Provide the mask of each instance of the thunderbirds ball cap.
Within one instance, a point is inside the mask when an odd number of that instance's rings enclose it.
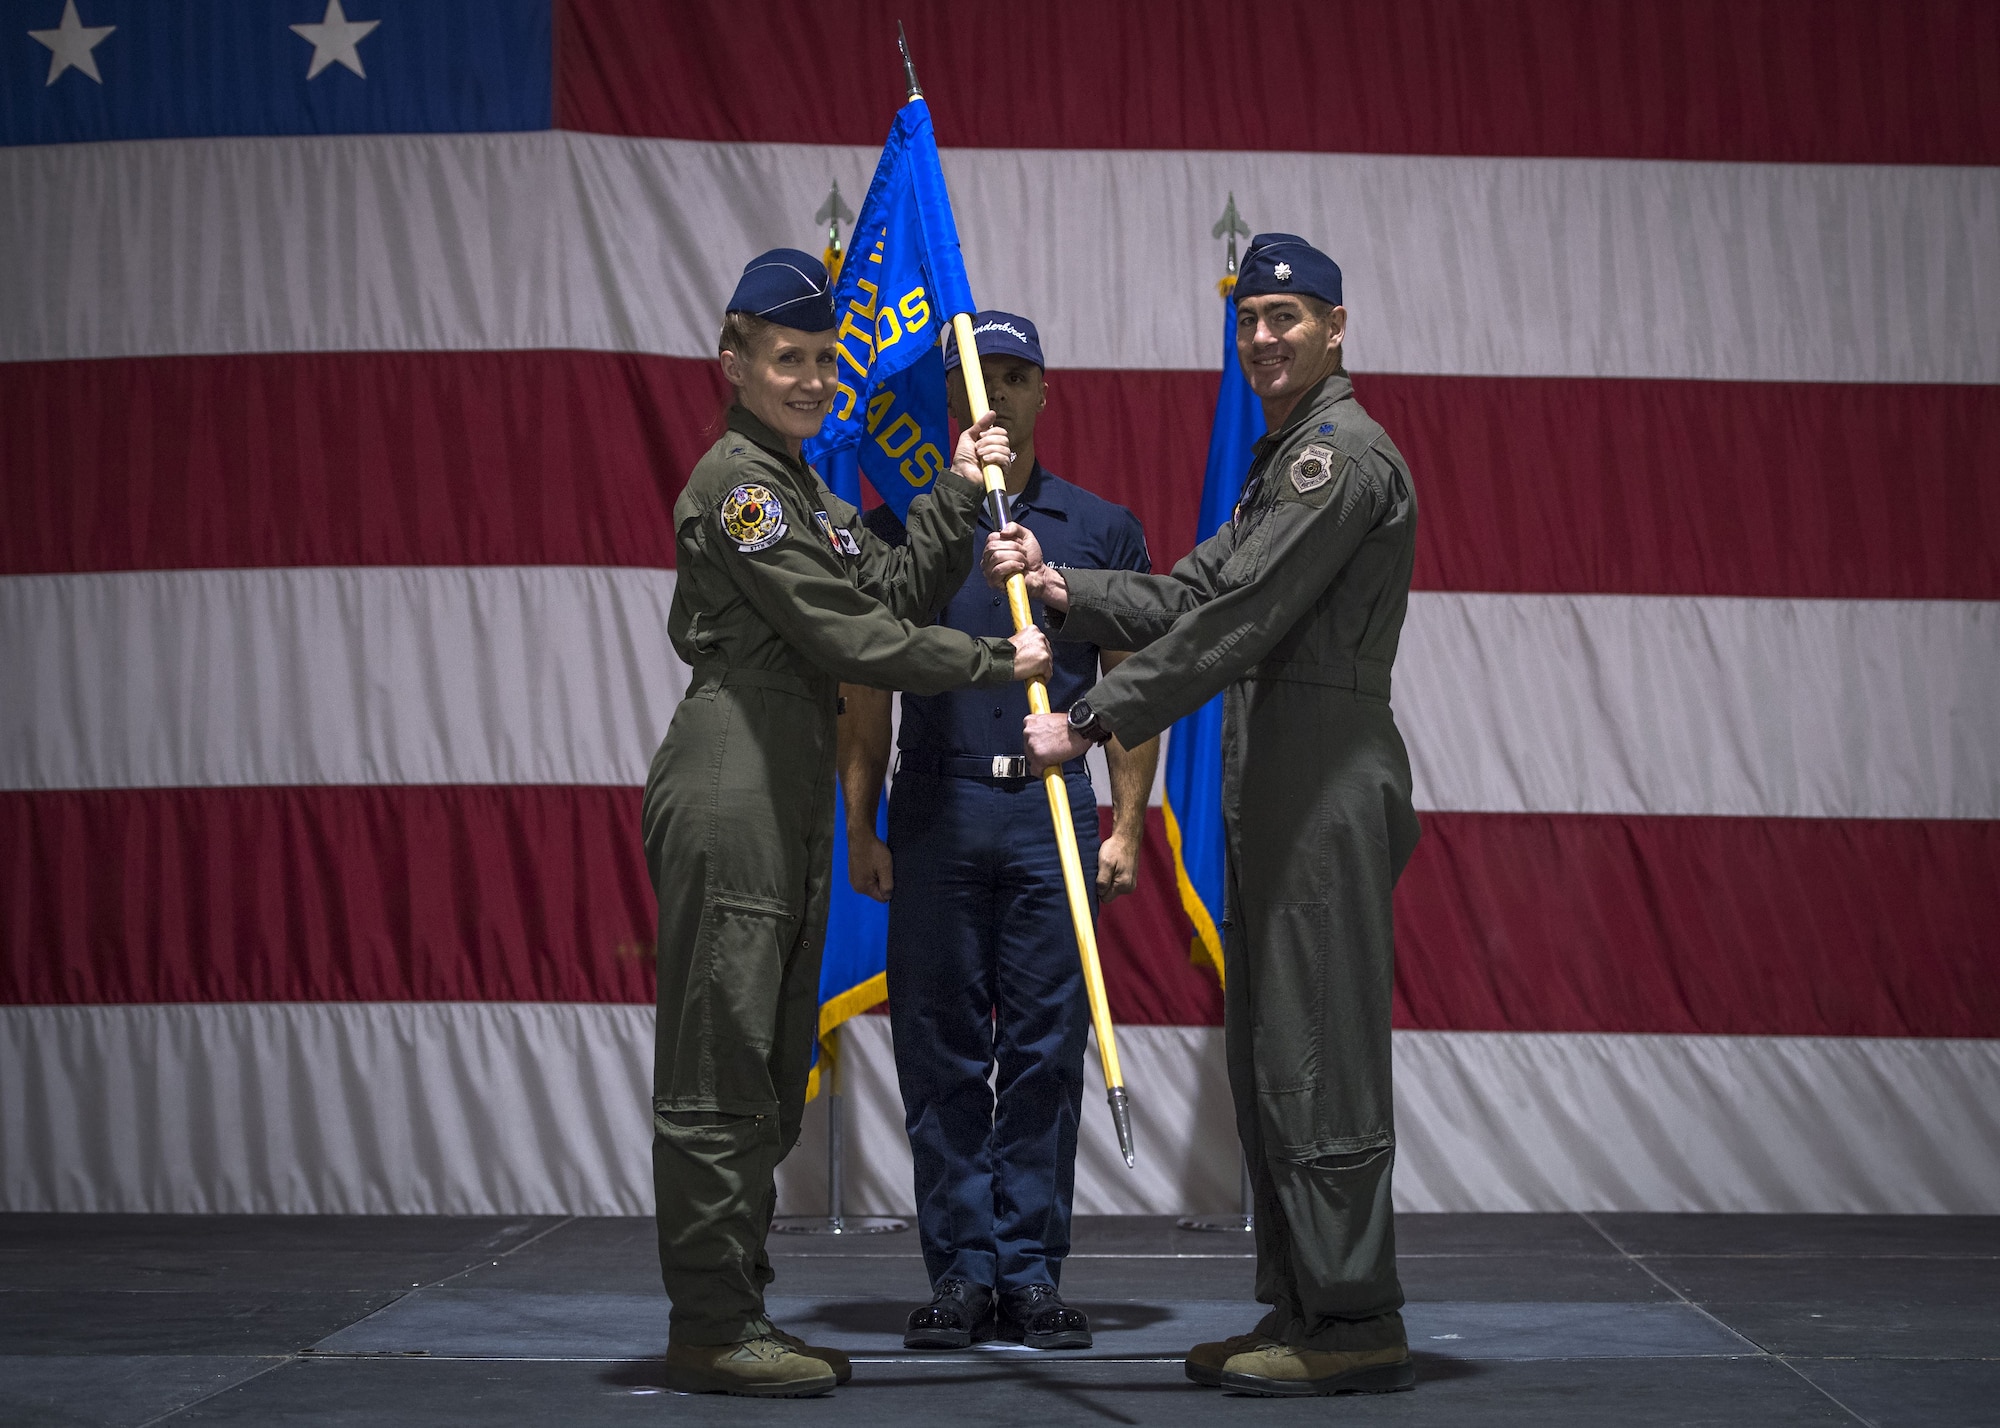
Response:
[[[981,356],[1004,355],[1018,357],[1046,369],[1036,326],[1024,317],[996,310],[987,310],[974,315],[973,324],[976,350]],[[944,359],[947,371],[954,370],[961,364],[956,341],[948,339],[944,345]]]

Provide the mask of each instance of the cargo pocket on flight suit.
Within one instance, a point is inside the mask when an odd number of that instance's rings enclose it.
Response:
[[[750,894],[712,891],[705,900],[697,963],[704,1006],[698,1082],[704,1098],[715,1110],[766,1113],[778,1103],[770,1066],[786,957],[798,920],[795,912],[781,901]]]
[[[1322,902],[1294,902],[1269,905],[1248,954],[1255,961],[1256,1025],[1253,1060],[1265,1131],[1271,1153],[1288,1158],[1308,1154],[1324,1134],[1320,1103],[1327,1092],[1322,1056],[1325,972],[1331,929],[1330,908]]]

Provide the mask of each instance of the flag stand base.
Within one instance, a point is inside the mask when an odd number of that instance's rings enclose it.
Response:
[[[1241,1181],[1241,1213],[1199,1216],[1186,1216],[1178,1218],[1175,1223],[1177,1228],[1190,1231],[1243,1233],[1254,1231],[1254,1194],[1246,1161],[1243,1167]]]
[[[1207,1217],[1182,1217],[1176,1220],[1176,1227],[1184,1230],[1208,1232],[1249,1232],[1254,1230],[1254,1220],[1252,1216],[1238,1214]]]
[[[906,1231],[909,1227],[907,1219],[884,1216],[859,1216],[843,1214],[844,1170],[844,1135],[843,1096],[841,1092],[841,1030],[836,1025],[822,1041],[825,1058],[822,1074],[828,1114],[828,1213],[822,1216],[791,1215],[774,1217],[771,1226],[772,1233],[815,1235],[870,1235]]]
[[[909,1227],[907,1220],[891,1217],[865,1216],[786,1216],[774,1218],[771,1228],[774,1233],[824,1235],[868,1235],[906,1231]]]

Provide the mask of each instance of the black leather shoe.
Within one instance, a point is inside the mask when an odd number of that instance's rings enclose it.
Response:
[[[909,1315],[904,1340],[906,1348],[962,1349],[969,1346],[975,1331],[986,1318],[993,1302],[992,1289],[963,1280],[947,1278],[937,1283],[933,1300]]]
[[[1036,1285],[1021,1290],[1005,1292],[1000,1298],[999,1317],[1002,1335],[1036,1349],[1075,1349],[1092,1347],[1093,1341],[1087,1317],[1081,1312],[1066,1305],[1057,1291],[1050,1286]]]

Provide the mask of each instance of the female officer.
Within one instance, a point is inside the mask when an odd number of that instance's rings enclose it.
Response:
[[[844,1355],[806,1347],[764,1316],[763,1289],[774,1277],[764,1246],[775,1203],[774,1169],[799,1136],[814,1036],[833,837],[836,692],[839,681],[926,693],[1048,675],[1048,641],[1033,627],[1008,641],[923,625],[956,591],[971,567],[981,462],[1011,463],[1007,441],[988,413],[960,438],[953,471],[911,505],[906,548],[880,543],[800,457],[830,409],[836,386],[835,314],[824,266],[805,253],[779,248],[750,261],[730,301],[718,345],[722,372],[736,390],[722,438],[702,457],[674,508],[679,578],[670,617],[670,638],[694,676],[651,766],[643,803],[643,837],[659,906],[654,1168],[662,1274],[672,1302],[667,1368],[676,1388],[767,1396],[823,1394],[847,1374]]]

